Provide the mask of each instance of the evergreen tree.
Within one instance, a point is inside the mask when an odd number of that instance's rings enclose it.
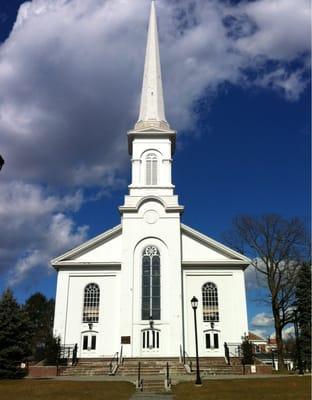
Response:
[[[40,361],[45,357],[46,347],[48,342],[50,345],[52,334],[53,328],[54,306],[54,300],[52,299],[48,300],[42,293],[37,292],[31,296],[27,299],[25,304],[24,309],[28,316],[30,320],[31,324],[30,334],[31,338],[31,348],[32,354],[36,360]]]
[[[30,353],[29,320],[26,314],[16,301],[11,290],[7,289],[2,295],[0,299],[0,378],[18,378],[23,377],[26,371],[20,368],[21,364]]]
[[[57,338],[50,334],[46,341],[44,356],[45,361],[45,365],[57,365],[58,359],[59,361],[60,351],[60,338]]]
[[[247,336],[242,343],[241,347],[242,349],[243,356],[242,361],[244,365],[250,365],[254,364],[254,359],[253,348],[252,343],[248,340]]]
[[[300,333],[299,339],[302,362],[304,363],[305,368],[311,370],[311,267],[309,263],[304,263],[300,269],[298,273],[298,277],[296,287],[296,303],[298,314],[299,331]]]

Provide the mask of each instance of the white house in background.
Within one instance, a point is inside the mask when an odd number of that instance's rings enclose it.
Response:
[[[52,260],[52,265],[57,271],[57,283],[54,334],[60,336],[63,345],[78,344],[78,357],[110,357],[123,346],[123,356],[128,357],[179,357],[181,347],[191,355],[195,354],[193,310],[190,301],[194,295],[199,301],[197,312],[199,351],[200,356],[224,356],[224,343],[239,344],[243,335],[248,331],[245,292],[244,271],[250,262],[248,258],[180,222],[183,209],[175,193],[171,177],[172,160],[175,150],[176,132],[170,128],[165,116],[161,74],[155,5],[152,1],[149,25],[142,92],[139,118],[133,129],[127,133],[132,166],[132,180],[123,205],[119,207],[121,224]]]

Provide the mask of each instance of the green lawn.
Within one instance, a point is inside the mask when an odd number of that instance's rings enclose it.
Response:
[[[208,380],[203,381],[202,387],[195,387],[193,383],[188,382],[179,384],[173,388],[174,400],[211,400],[310,400],[311,396],[311,388],[310,390],[311,377],[307,376],[301,377],[295,376],[293,377],[287,377],[263,379]],[[83,382],[73,381],[37,380],[23,379],[25,380],[8,380],[0,381],[0,400],[128,400],[135,391],[135,386],[127,382],[113,382],[107,381],[103,382],[81,381]]]
[[[39,380],[31,380],[25,379],[23,380],[8,380],[0,381],[0,399],[4,400],[87,400],[128,400],[135,391],[135,387],[133,384],[126,382],[97,382],[83,381],[85,382],[69,381]]]
[[[194,383],[182,383],[173,388],[173,392],[175,396],[175,400],[234,400],[311,400],[311,376],[300,377],[296,376],[294,377],[288,377],[261,379],[247,379],[225,380],[204,380],[202,387],[195,387]]]

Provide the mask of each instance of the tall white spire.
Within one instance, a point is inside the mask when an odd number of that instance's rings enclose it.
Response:
[[[135,128],[140,128],[152,126],[157,126],[165,128],[170,128],[165,117],[163,93],[162,84],[158,36],[156,10],[154,0],[152,0],[148,31],[143,82],[141,98],[140,111],[138,122],[136,123]]]

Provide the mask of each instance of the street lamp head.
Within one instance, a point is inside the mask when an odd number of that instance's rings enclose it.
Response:
[[[196,310],[198,306],[198,300],[194,295],[193,298],[191,300],[191,304],[193,309]]]

